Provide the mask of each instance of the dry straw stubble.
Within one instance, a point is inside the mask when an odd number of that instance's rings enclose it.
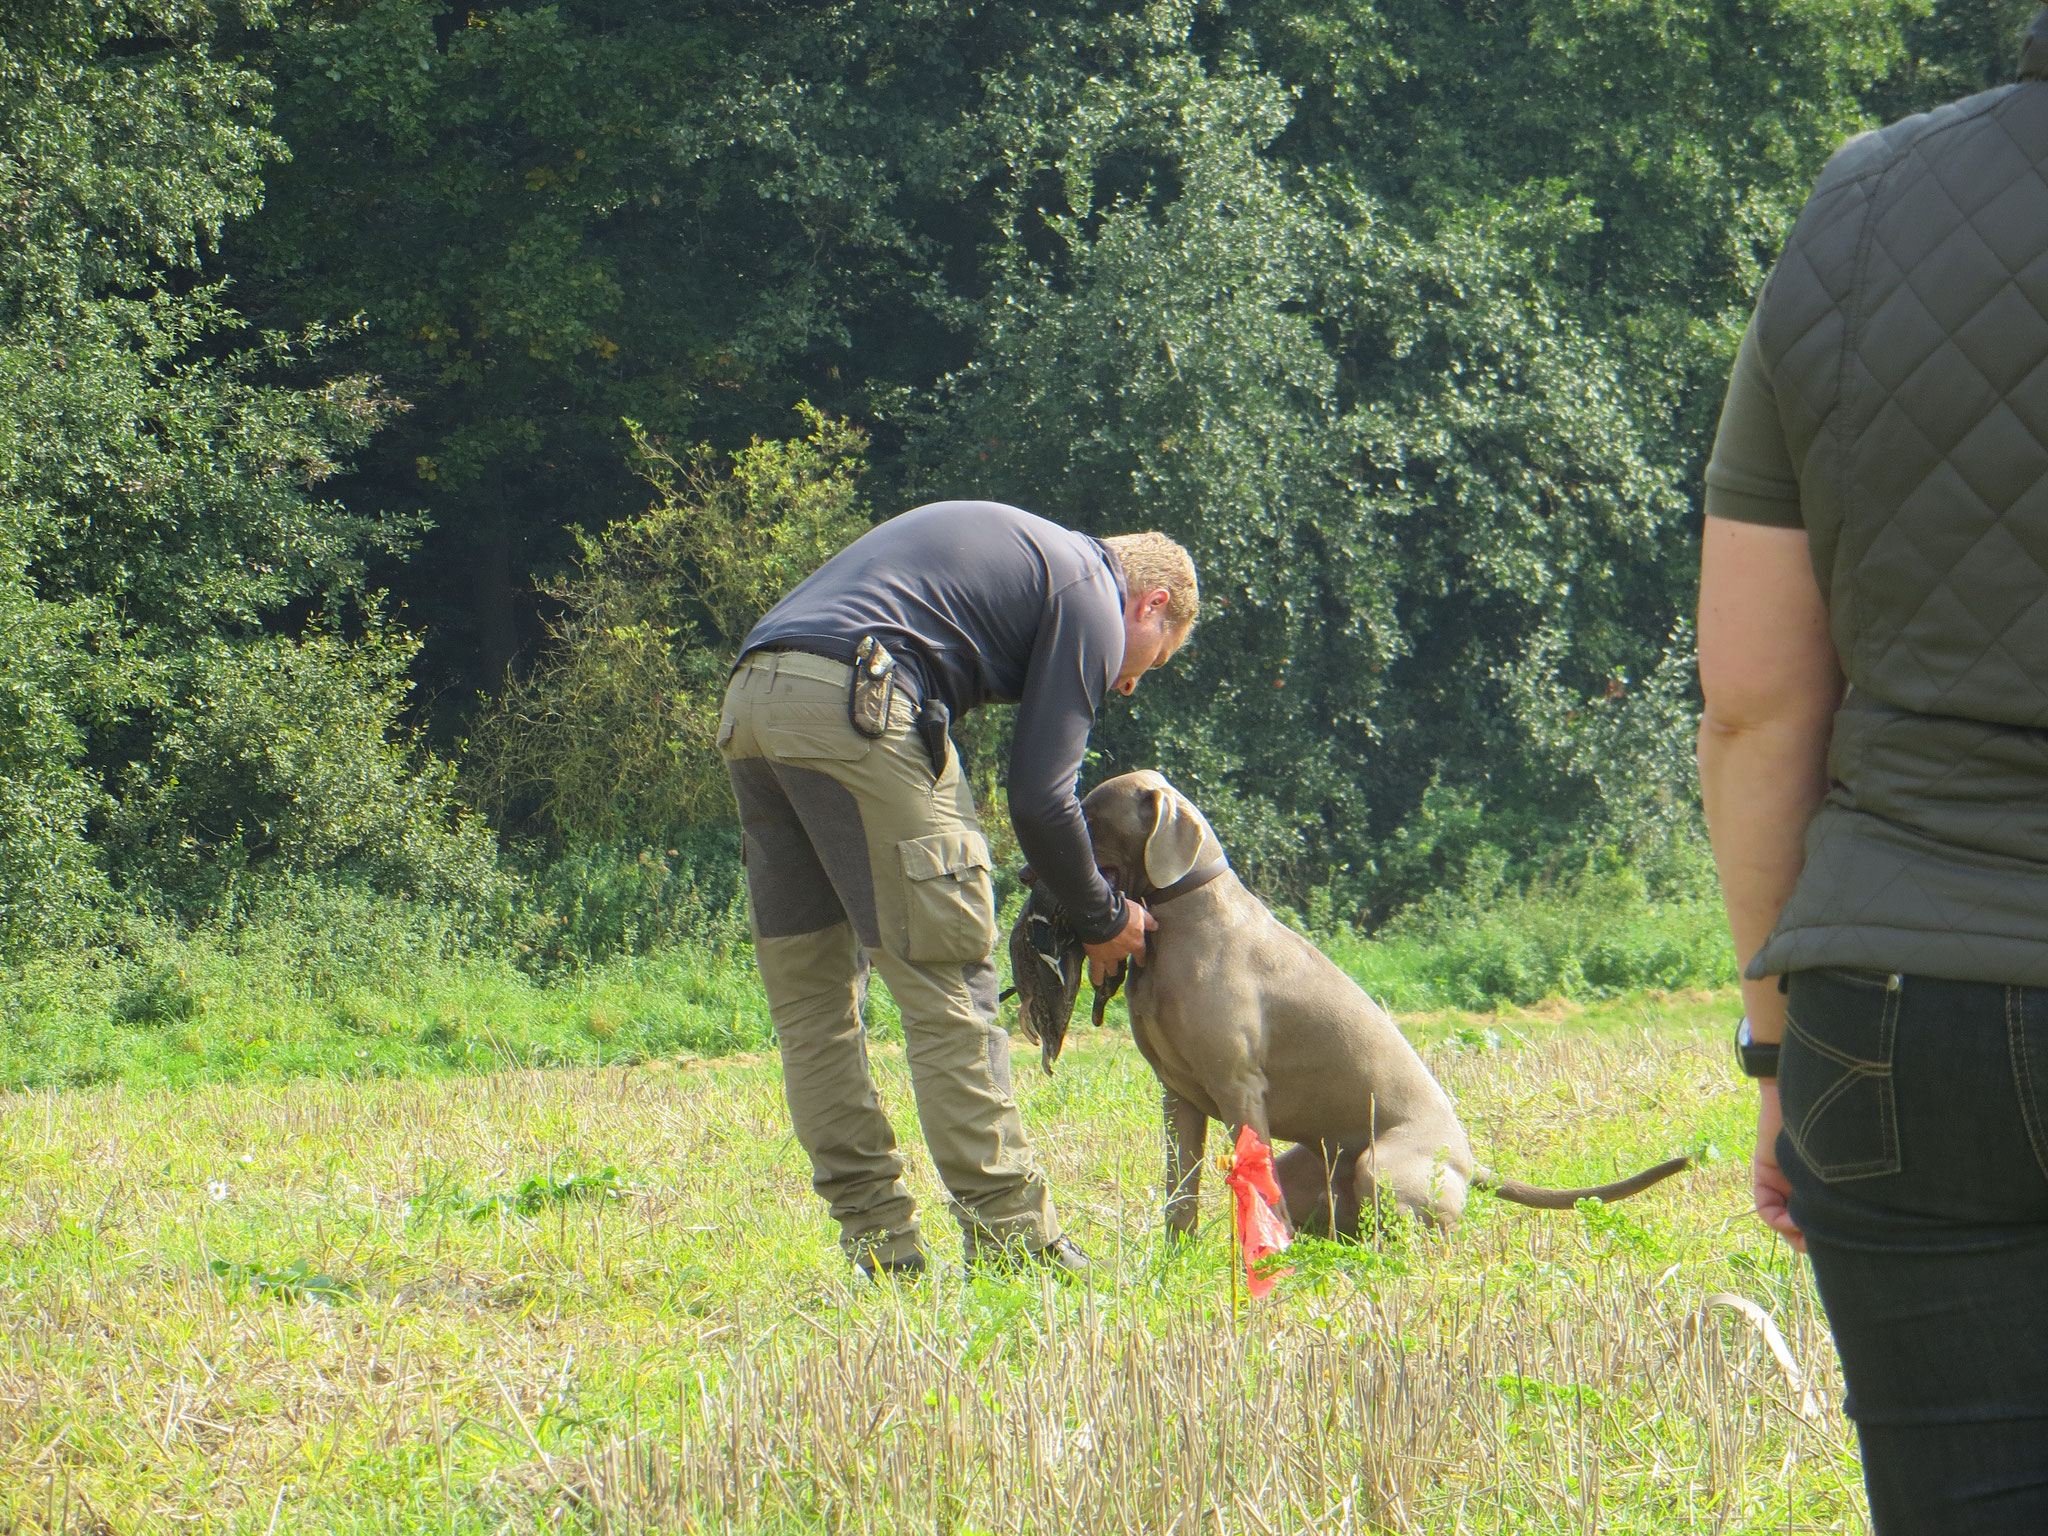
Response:
[[[156,1094],[25,1095],[0,1108],[0,1329],[0,1527],[140,1530],[1210,1532],[1638,1532],[1859,1529],[1853,1469],[1824,1333],[1801,1275],[1744,1217],[1736,1159],[1615,1211],[1547,1217],[1482,1205],[1454,1241],[1301,1250],[1295,1279],[1233,1324],[1216,1192],[1203,1240],[1177,1253],[1157,1236],[1158,1153],[1152,1083],[1123,1038],[1088,1036],[1055,1080],[1024,1074],[1025,1107],[1074,1228],[1104,1268],[1094,1290],[938,1278],[900,1289],[850,1286],[829,1245],[766,1062],[375,1084],[315,1082]],[[1698,1135],[1738,1132],[1742,1105],[1712,1043],[1688,1032],[1598,1036],[1564,1023],[1555,1039],[1490,1052],[1432,1053],[1492,1161],[1531,1178],[1603,1173]],[[295,1259],[354,1288],[339,1301],[216,1276],[216,1257],[274,1277]],[[1759,1330],[1709,1299],[1727,1291],[1772,1313],[1819,1406],[1808,1413]],[[909,1097],[898,1054],[879,1050],[884,1091],[907,1129]],[[942,1208],[919,1170],[935,1249],[951,1257]],[[532,1187],[531,1214],[496,1198]],[[617,1166],[618,1184],[571,1175]]]

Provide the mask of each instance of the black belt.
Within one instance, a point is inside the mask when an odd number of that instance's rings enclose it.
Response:
[[[854,642],[842,643],[820,640],[788,643],[769,642],[752,648],[741,659],[755,654],[792,652],[815,655],[849,665],[854,661]]]

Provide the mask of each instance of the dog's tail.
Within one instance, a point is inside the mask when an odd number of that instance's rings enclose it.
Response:
[[[1476,1169],[1470,1184],[1509,1202],[1534,1209],[1561,1210],[1573,1208],[1580,1200],[1593,1199],[1611,1202],[1630,1197],[1690,1167],[1693,1160],[1688,1156],[1677,1156],[1621,1180],[1597,1186],[1573,1189],[1552,1189],[1503,1178],[1482,1167]]]

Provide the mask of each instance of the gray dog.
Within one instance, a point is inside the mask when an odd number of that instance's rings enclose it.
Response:
[[[1680,1156],[1610,1185],[1554,1191],[1499,1178],[1477,1163],[1447,1095],[1382,1008],[1312,944],[1285,926],[1231,873],[1220,844],[1198,809],[1156,772],[1144,771],[1105,781],[1082,802],[1099,867],[1124,891],[1147,902],[1157,921],[1145,964],[1129,973],[1128,1002],[1135,1043],[1162,1083],[1168,1149],[1166,1222],[1175,1233],[1192,1233],[1208,1121],[1251,1126],[1262,1138],[1300,1143],[1275,1160],[1290,1219],[1297,1228],[1353,1235],[1382,1190],[1429,1225],[1448,1230],[1460,1218],[1471,1187],[1526,1206],[1560,1210],[1587,1196],[1613,1200],[1632,1195],[1689,1166]],[[1052,954],[1021,934],[1011,942],[1017,983],[1052,1062],[1079,984],[1075,956]]]

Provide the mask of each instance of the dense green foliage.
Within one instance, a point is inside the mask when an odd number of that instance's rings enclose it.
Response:
[[[861,434],[805,408],[814,431],[805,441],[751,444],[721,473],[707,448],[682,459],[635,432],[642,472],[659,499],[649,511],[579,538],[580,570],[548,592],[561,607],[542,659],[486,710],[470,755],[471,778],[500,826],[582,846],[660,843],[681,822],[711,823],[729,815],[730,796],[714,733],[729,664],[752,624],[779,596],[867,528],[855,492],[863,444]]]
[[[1100,731],[1103,767],[1157,763],[1202,798],[1241,860],[1278,890],[1330,885],[1374,915],[1454,875],[1480,842],[1529,858],[1686,798],[1660,742],[1682,707],[1696,478],[1746,302],[1825,155],[1875,108],[1900,111],[1983,82],[2026,7],[1929,8],[1902,0],[1774,0],[1770,5],[1364,0],[940,7],[921,1],[441,8],[422,0],[291,8],[266,52],[294,156],[232,254],[256,309],[281,326],[363,310],[371,324],[347,351],[417,407],[370,446],[350,490],[433,518],[420,558],[388,578],[433,625],[436,676],[493,690],[524,642],[547,642],[549,608],[519,597],[579,559],[574,533],[631,510],[629,417],[676,441],[784,437],[803,398],[872,432],[868,502],[879,514],[940,494],[996,495],[1096,532],[1159,525],[1195,547],[1213,603],[1195,651]],[[1430,798],[1477,809],[1459,842],[1421,812]],[[1594,743],[1639,742],[1650,754],[1594,772]]]
[[[319,890],[442,907],[543,969],[729,920],[733,866],[701,740],[717,678],[752,613],[859,522],[941,494],[997,495],[1097,533],[1156,525],[1189,542],[1204,573],[1209,615],[1184,659],[1101,723],[1098,768],[1160,765],[1202,801],[1247,871],[1301,908],[1371,925],[1436,890],[1594,889],[1621,858],[1657,900],[1698,893],[1685,739],[1696,481],[1747,300],[1825,155],[1857,127],[2002,79],[2027,4],[1900,0],[1053,0],[1031,8],[875,0],[449,6],[436,0],[38,0],[0,28],[0,915],[0,946],[16,952],[162,919],[236,931]],[[451,794],[470,738],[466,795],[518,841],[508,861]],[[969,744],[990,759],[1001,729],[979,722]]]
[[[413,644],[376,628],[360,646],[323,632],[297,638],[265,629],[294,612],[352,613],[367,554],[401,548],[407,525],[323,497],[343,453],[363,443],[393,406],[363,375],[341,374],[301,389],[268,381],[284,366],[317,357],[323,331],[250,335],[208,261],[226,223],[260,206],[262,166],[284,148],[262,125],[268,82],[211,50],[212,18],[204,5],[51,3],[15,9],[0,40],[0,380],[0,701],[0,949],[75,936],[105,903],[109,878],[147,893],[209,899],[231,875],[264,864],[373,873],[382,889],[472,895],[496,879],[480,829],[450,816],[446,771],[390,742]]]

